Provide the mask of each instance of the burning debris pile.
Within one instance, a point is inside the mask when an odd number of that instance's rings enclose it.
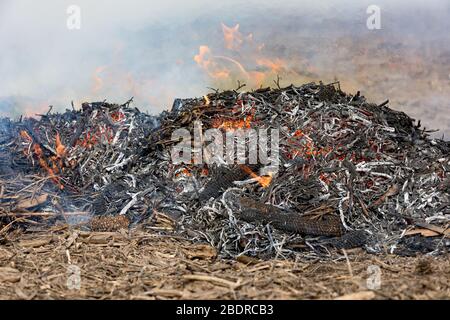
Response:
[[[0,120],[0,198],[1,234],[17,225],[26,225],[31,231],[34,224],[62,221],[98,230],[113,230],[137,223],[158,232],[176,232],[190,239],[209,242],[224,256],[292,257],[299,253],[308,258],[329,257],[332,248],[362,247],[373,253],[386,252],[407,255],[423,252],[443,253],[450,247],[449,233],[450,211],[450,142],[428,139],[426,130],[405,114],[389,109],[386,103],[375,105],[367,102],[360,94],[350,95],[343,93],[337,83],[327,85],[310,83],[299,87],[293,86],[275,89],[266,88],[250,92],[229,91],[212,93],[202,98],[175,100],[172,110],[153,117],[127,104],[85,103],[80,110],[67,110],[64,114],[47,113],[38,119]],[[255,128],[276,129],[279,135],[278,166],[277,171],[259,164],[231,164],[222,159],[210,164],[193,162],[175,164],[173,160],[174,147],[180,141],[173,138],[173,132],[180,128],[192,133],[198,129],[200,122],[203,130],[217,128],[226,133]],[[206,141],[201,139],[200,146],[194,144],[194,152],[204,148]]]

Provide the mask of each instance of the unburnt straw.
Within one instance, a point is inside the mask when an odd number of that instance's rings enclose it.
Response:
[[[153,117],[131,106],[131,100],[122,105],[103,102],[83,104],[79,110],[73,108],[61,114],[49,112],[36,119],[0,120],[0,237],[14,228],[26,228],[30,231],[61,222],[102,231],[130,227],[137,225],[162,234],[172,232],[192,240],[211,243],[225,258],[238,256],[323,258],[333,255],[334,250],[360,247],[375,254],[385,252],[406,255],[429,252],[439,254],[449,249],[450,195],[450,142],[429,138],[427,131],[404,113],[390,109],[387,102],[378,105],[367,102],[359,93],[353,95],[342,93],[338,84],[309,84],[273,89],[267,88],[249,92],[229,91],[211,93],[201,98],[175,100],[172,110]],[[184,128],[193,134],[199,122],[203,129],[218,128],[226,132],[242,129],[277,129],[279,133],[279,165],[277,170],[267,171],[263,164],[187,163],[177,164],[172,161],[173,147],[180,142],[172,137],[175,130]]]

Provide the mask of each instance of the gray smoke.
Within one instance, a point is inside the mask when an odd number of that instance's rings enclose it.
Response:
[[[28,114],[44,112],[49,104],[60,110],[69,106],[72,99],[77,107],[81,102],[94,100],[125,101],[134,95],[137,106],[155,113],[170,107],[174,98],[204,95],[207,87],[215,84],[193,59],[201,45],[208,45],[218,55],[229,55],[223,43],[222,22],[231,27],[239,22],[242,35],[253,34],[254,41],[263,45],[267,55],[292,61],[287,67],[303,72],[302,68],[311,67],[313,78],[331,80],[336,77],[343,81],[352,78],[352,72],[358,72],[351,62],[352,49],[344,39],[372,42],[382,38],[393,38],[403,51],[413,52],[428,48],[430,60],[450,51],[447,35],[450,25],[450,4],[444,0],[427,1],[390,1],[386,0],[368,1],[301,1],[297,0],[263,1],[258,0],[242,1],[233,0],[224,2],[203,0],[195,1],[171,0],[160,1],[130,0],[125,1],[87,0],[34,1],[30,0],[0,0],[0,115]],[[382,8],[382,30],[370,31],[366,28],[367,8],[372,3]],[[68,5],[78,5],[81,9],[81,30],[68,30],[66,25]],[[360,80],[353,80],[360,90],[370,89],[370,83]],[[448,125],[430,117],[430,123],[445,129]],[[300,55],[307,63],[301,65],[296,61]],[[232,57],[245,59],[245,51]],[[415,115],[421,115],[417,108],[410,111]],[[450,95],[449,91],[438,94],[444,97]],[[390,56],[380,63],[389,62]],[[450,61],[443,67],[449,69]],[[438,99],[439,103],[446,99]]]

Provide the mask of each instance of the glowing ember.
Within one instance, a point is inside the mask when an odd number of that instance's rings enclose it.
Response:
[[[97,144],[102,141],[107,141],[105,142],[110,143],[112,142],[114,138],[114,134],[111,128],[107,127],[108,128],[97,128],[97,130],[93,131],[87,131],[83,137],[79,138],[77,142],[75,144],[84,148],[90,149]]]
[[[200,174],[202,175],[200,176],[208,176],[209,174],[209,170],[208,168],[204,168],[202,169]]]
[[[188,170],[190,169],[184,168],[180,169],[182,170],[178,170],[178,171],[175,175],[176,178],[184,177],[188,177],[192,176],[192,173]]]
[[[125,114],[124,116],[123,112],[119,111],[115,111],[111,113],[111,118],[112,118],[114,122],[119,122],[125,119]]]
[[[216,128],[223,129],[227,131],[232,131],[240,129],[247,129],[251,128],[251,124],[253,119],[253,115],[250,115],[243,118],[244,119],[231,120],[227,120],[215,119],[213,122],[213,127]]]

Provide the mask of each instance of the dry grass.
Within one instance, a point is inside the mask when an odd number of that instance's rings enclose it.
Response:
[[[441,299],[450,297],[450,262],[446,256],[438,259],[426,258],[408,258],[368,255],[359,250],[347,252],[348,261],[344,258],[326,262],[303,262],[273,260],[264,262],[246,258],[239,261],[217,259],[215,250],[204,244],[194,244],[183,239],[135,230],[128,233],[84,232],[62,228],[57,230],[27,234],[16,231],[7,235],[0,246],[0,299],[332,299],[340,297],[371,299]],[[381,289],[369,292],[366,286],[367,268],[370,264],[378,265],[382,270]],[[67,285],[70,263],[81,269],[81,289],[68,290]]]

